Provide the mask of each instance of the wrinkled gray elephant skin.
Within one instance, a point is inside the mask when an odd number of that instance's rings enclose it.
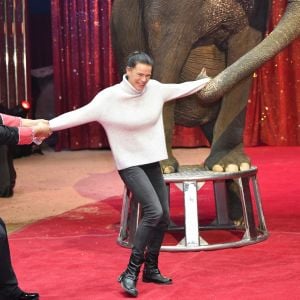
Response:
[[[211,145],[211,151],[204,164],[206,168],[218,171],[234,171],[248,169],[251,164],[250,159],[245,153],[243,147],[243,135],[247,101],[251,84],[252,74],[256,69],[287,46],[295,37],[299,36],[300,26],[300,1],[289,1],[286,11],[280,23],[270,35],[262,41],[265,32],[270,4],[268,0],[217,0],[213,1],[195,0],[114,0],[112,14],[111,26],[113,46],[120,69],[120,74],[124,72],[123,66],[128,54],[135,50],[144,50],[153,56],[155,63],[152,77],[162,82],[176,82],[194,80],[204,67],[208,75],[214,79],[196,95],[167,104],[164,110],[164,123],[169,159],[161,163],[164,172],[169,173],[177,170],[178,164],[172,153],[171,143],[174,123],[191,127],[200,126]]]

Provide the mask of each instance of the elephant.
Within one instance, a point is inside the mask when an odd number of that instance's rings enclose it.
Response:
[[[164,173],[176,172],[179,166],[177,160],[173,155],[171,142],[174,124],[192,127],[199,126],[210,143],[210,153],[204,162],[204,168],[215,171],[233,171],[246,170],[251,167],[250,158],[244,153],[243,134],[248,96],[251,86],[253,72],[265,62],[278,53],[300,34],[300,0],[289,0],[285,13],[280,22],[273,32],[264,39],[270,7],[270,0],[171,0],[114,0],[112,9],[111,24],[112,44],[117,63],[122,74],[127,55],[136,50],[147,51],[154,59],[153,78],[165,83],[194,80],[204,67],[212,80],[198,94],[174,101],[164,106],[164,121],[166,140],[168,151],[168,160],[160,162]]]
[[[203,163],[206,169],[220,172],[248,170],[251,166],[251,161],[244,151],[243,139],[247,102],[252,80],[252,73],[264,63],[278,53],[300,34],[300,0],[288,0],[286,11],[274,31],[265,38],[266,27],[271,5],[270,0],[146,0],[114,0],[112,9],[111,24],[112,45],[121,76],[124,71],[127,55],[136,50],[148,52],[154,59],[153,78],[165,83],[180,82],[196,79],[204,67],[212,79],[201,91],[194,95],[168,103],[164,108],[164,121],[168,159],[161,162],[163,173],[178,172],[179,165],[172,152],[172,136],[174,124],[192,127],[199,126],[210,143],[210,153]],[[226,180],[228,196],[229,217],[237,226],[242,225],[242,209],[236,182]]]

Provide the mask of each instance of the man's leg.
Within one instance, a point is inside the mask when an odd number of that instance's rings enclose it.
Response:
[[[39,300],[39,293],[29,293],[23,291],[19,288],[17,279],[12,266],[10,253],[8,240],[6,228],[5,224],[0,217],[0,300]]]
[[[0,197],[11,197],[13,194],[13,189],[15,181],[15,171],[13,167],[13,162],[11,156],[9,155],[9,151],[8,146],[4,145],[0,145]]]
[[[12,266],[9,247],[7,233],[5,224],[1,218],[0,219],[0,274],[0,295],[0,299],[7,297],[11,295],[17,295],[21,293],[18,287],[18,282]]]

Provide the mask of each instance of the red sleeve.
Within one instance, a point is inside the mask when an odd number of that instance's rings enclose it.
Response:
[[[4,114],[0,114],[0,116],[2,120],[3,125],[14,127],[18,127],[21,126],[21,118],[19,117],[17,117],[9,115]]]
[[[18,143],[19,145],[30,144],[33,142],[33,138],[34,136],[33,131],[31,127],[20,127],[18,128],[19,134],[19,141]]]

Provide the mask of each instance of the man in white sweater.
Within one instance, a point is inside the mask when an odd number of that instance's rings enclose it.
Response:
[[[163,84],[151,78],[153,61],[145,52],[135,52],[129,56],[126,69],[122,82],[99,92],[90,103],[76,110],[69,112],[50,120],[50,127],[52,131],[60,130],[95,121],[99,122],[105,129],[118,171],[127,188],[131,191],[134,199],[141,205],[143,213],[134,239],[132,251],[127,269],[121,274],[119,281],[126,292],[133,296],[137,296],[136,284],[141,266],[144,262],[143,281],[164,284],[171,284],[172,280],[161,275],[158,266],[158,257],[165,231],[169,224],[169,212],[167,192],[159,162],[168,158],[167,153],[162,116],[163,106],[166,102],[192,94],[202,89],[211,78],[207,78],[178,84]]]

